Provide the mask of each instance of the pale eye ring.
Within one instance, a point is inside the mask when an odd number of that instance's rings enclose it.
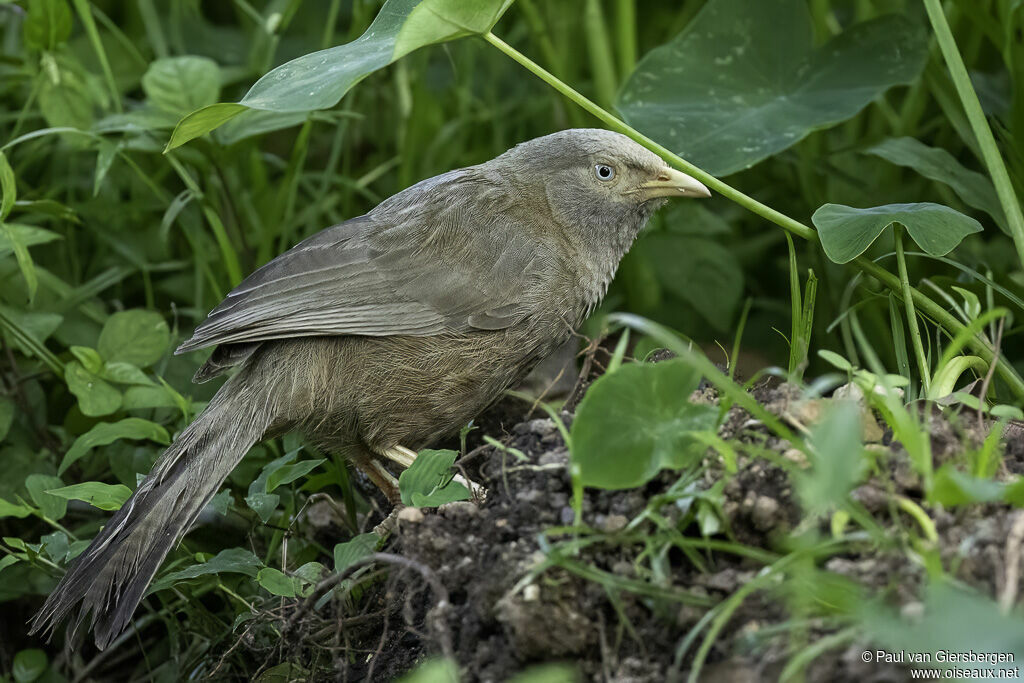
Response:
[[[607,164],[602,164],[600,163],[595,165],[594,170],[595,170],[595,174],[600,181],[611,181],[615,176],[615,169],[611,166]]]

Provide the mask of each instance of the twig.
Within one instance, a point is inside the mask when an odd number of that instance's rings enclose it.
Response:
[[[320,581],[312,593],[292,615],[286,624],[284,630],[285,635],[291,634],[298,621],[311,610],[315,603],[337,585],[363,567],[378,563],[391,564],[418,572],[431,588],[436,599],[435,614],[433,618],[434,624],[444,656],[449,657],[453,656],[453,649],[451,635],[442,614],[450,607],[448,591],[432,569],[424,564],[402,556],[389,553],[375,553],[353,563],[341,572],[332,575]]]
[[[1002,589],[1000,593],[998,603],[1003,614],[1009,614],[1017,599],[1020,579],[1020,563],[1024,538],[1024,511],[1017,511],[1014,516],[1014,521],[1007,538],[1004,560],[1004,576]]]
[[[994,374],[1001,350],[1001,341],[1004,329],[1005,317],[1000,317],[996,331],[993,347],[993,359],[984,378],[980,389],[977,416],[979,434],[982,434],[984,430],[984,417],[983,419],[985,397]]]

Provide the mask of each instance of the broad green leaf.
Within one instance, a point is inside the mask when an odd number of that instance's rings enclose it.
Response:
[[[15,683],[32,683],[41,677],[48,667],[48,659],[46,653],[39,649],[26,649],[18,652],[13,658],[12,675]]]
[[[47,555],[56,562],[64,562],[69,550],[69,540],[67,535],[61,531],[55,531],[40,538],[41,543]]]
[[[5,555],[2,557],[0,557],[0,573],[2,573],[4,569],[18,562],[19,558],[13,555]]]
[[[1009,234],[1004,212],[991,182],[985,175],[965,168],[945,149],[927,146],[914,138],[903,137],[887,139],[865,150],[865,153],[877,156],[897,165],[912,168],[925,177],[944,184],[951,188],[966,205],[989,214],[1003,232]]]
[[[295,597],[296,591],[295,580],[289,577],[279,570],[271,567],[265,567],[259,570],[256,578],[258,583],[269,592],[274,595],[285,597]]]
[[[402,504],[419,507],[432,507],[459,500],[467,500],[470,496],[468,489],[462,484],[452,480],[451,468],[459,453],[451,450],[439,450],[425,449],[420,451],[412,465],[400,474],[399,481]]]
[[[87,454],[93,448],[109,444],[120,439],[148,439],[164,445],[171,441],[165,428],[160,425],[150,421],[133,417],[129,417],[116,422],[102,422],[95,425],[87,432],[77,438],[62,460],[57,474],[62,474],[69,466]]]
[[[103,510],[118,510],[131,495],[131,490],[123,485],[111,485],[99,482],[87,482],[46,491],[53,495],[70,500],[81,500]]]
[[[731,323],[743,291],[743,272],[734,253],[719,243],[708,240],[661,232],[644,239],[640,246],[642,254],[653,268],[662,286],[691,305],[719,330],[726,330]]]
[[[5,397],[0,397],[0,443],[5,439],[13,422],[15,405],[12,399]]]
[[[25,505],[12,503],[0,497],[0,519],[7,517],[23,518],[29,516],[32,512],[31,508]]]
[[[26,44],[30,47],[37,50],[52,50],[67,40],[70,35],[72,26],[72,15],[66,0],[33,0],[27,4],[28,11],[23,24],[23,32]]]
[[[248,494],[245,499],[247,505],[256,512],[262,521],[266,524],[280,500],[279,496],[270,492],[269,483],[271,477],[280,470],[285,468],[294,460],[301,449],[297,448],[265,465],[260,474],[250,485],[248,489]]]
[[[305,475],[326,461],[326,459],[320,459],[316,460],[306,460],[290,465],[288,465],[274,471],[268,476],[266,486],[266,492],[270,493],[280,486],[290,483]]]
[[[177,404],[174,395],[163,386],[143,386],[135,385],[125,389],[122,406],[124,410],[139,410],[155,408],[174,408]]]
[[[160,359],[169,346],[170,336],[168,327],[162,316],[155,312],[135,309],[116,313],[109,317],[101,332],[98,343],[98,350],[103,359],[109,362],[124,362],[143,368],[148,366]]]
[[[747,168],[795,144],[813,130],[826,128],[853,116],[889,87],[915,81],[927,58],[926,36],[918,26],[901,16],[888,15],[852,27],[815,49],[811,15],[806,0],[711,0],[673,41],[647,53],[624,86],[616,106],[628,123],[710,173],[723,176]]]
[[[214,104],[195,111],[178,122],[166,149],[173,149],[220,126],[247,109],[281,112],[305,112],[333,107],[357,83],[367,76],[420,47],[489,30],[510,4],[511,0],[387,0],[370,26],[359,38],[349,43],[304,55],[271,70],[255,83],[239,104]]]
[[[89,372],[77,361],[72,361],[65,366],[65,380],[69,389],[78,399],[80,408],[83,414],[92,417],[104,416],[115,412],[121,405],[121,395],[119,391],[111,386],[99,377]]]
[[[53,521],[58,521],[64,517],[67,507],[67,499],[48,493],[46,491],[63,487],[64,483],[59,477],[40,473],[33,473],[26,478],[24,484],[32,501],[40,510],[44,516]]]
[[[698,386],[701,375],[682,360],[670,360],[656,364],[628,363],[613,374],[601,376],[589,389],[579,406],[571,430],[571,456],[574,466],[578,467],[583,485],[607,489],[624,489],[643,485],[664,468],[681,468],[697,460],[705,448],[702,441],[694,437],[692,433],[715,429],[717,408],[689,403],[689,396]]]
[[[181,116],[216,102],[220,91],[220,78],[218,64],[209,58],[194,56],[177,56],[158,59],[152,62],[142,78],[142,87],[150,103],[159,109],[177,114]]]
[[[864,465],[861,416],[857,402],[836,400],[829,402],[820,421],[812,426],[809,440],[812,456],[810,469],[793,473],[797,491],[806,510],[812,513],[823,512],[844,501],[849,492],[860,478]]]
[[[103,364],[98,374],[104,379],[114,383],[145,386],[156,386],[154,382],[140,369],[133,364],[122,362],[108,362]]]
[[[837,204],[824,204],[812,216],[812,221],[817,229],[825,254],[835,263],[847,263],[863,253],[884,230],[896,222],[904,225],[914,242],[924,251],[934,256],[944,256],[957,246],[963,238],[970,234],[983,231],[981,225],[975,220],[946,206],[930,203],[914,203],[910,204],[894,204],[860,209]]]
[[[13,170],[3,152],[0,150],[0,222],[5,221],[9,215],[15,204],[17,195],[16,188],[16,182]]]
[[[72,346],[70,350],[72,354],[82,365],[87,371],[93,374],[100,374],[103,370],[103,361],[98,352],[94,349],[88,347],[78,346]]]
[[[368,556],[373,553],[381,539],[378,535],[372,532],[368,532],[359,535],[346,542],[337,544],[333,549],[334,571],[340,573],[356,562]]]
[[[53,69],[58,75],[54,78],[45,73],[38,75],[39,109],[50,128],[67,127],[85,131],[90,129],[95,119],[94,112],[95,106],[94,95],[90,88],[92,77],[77,64],[66,59],[53,60]]]
[[[322,580],[328,572],[327,568],[323,564],[315,562],[309,562],[301,566],[293,572],[295,581],[297,597],[309,597],[312,593],[317,583]]]
[[[29,338],[40,346],[59,326],[64,318],[60,315],[53,313],[37,313],[0,305],[0,317],[4,322],[0,326],[6,343],[28,356],[34,356],[35,352],[29,344],[23,343],[22,336]]]
[[[181,581],[208,575],[223,573],[239,573],[255,578],[260,570],[265,565],[252,552],[241,548],[231,548],[222,551],[205,562],[196,564],[181,570],[166,574],[153,583],[147,594],[168,588]]]

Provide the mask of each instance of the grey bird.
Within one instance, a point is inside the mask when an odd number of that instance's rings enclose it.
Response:
[[[708,197],[708,188],[623,135],[598,129],[573,129],[530,140],[485,163],[453,171],[423,181],[387,199],[365,215],[321,231],[259,268],[229,294],[176,352],[216,347],[194,379],[203,382],[236,368],[205,409],[164,452],[146,478],[67,571],[32,623],[32,633],[51,630],[81,604],[68,629],[71,640],[89,612],[97,646],[102,649],[124,630],[159,567],[252,444],[297,429],[324,450],[340,452],[393,500],[398,498],[397,481],[384,463],[407,468],[419,449],[459,429],[526,375],[535,363],[564,343],[604,296],[619,263],[650,216],[668,197]]]

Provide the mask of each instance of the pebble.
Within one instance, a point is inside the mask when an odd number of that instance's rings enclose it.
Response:
[[[455,501],[439,506],[438,511],[445,517],[449,519],[463,519],[475,517],[479,514],[479,509],[476,504],[468,501]]]
[[[424,519],[424,515],[420,509],[415,507],[404,507],[398,512],[397,517],[399,521],[413,523],[421,523]]]
[[[759,496],[755,501],[751,515],[754,526],[761,531],[766,531],[775,527],[777,523],[777,516],[780,507],[778,501],[767,496]]]
[[[610,514],[601,523],[599,528],[606,533],[615,533],[625,528],[629,521],[624,515],[616,514]]]
[[[540,596],[540,589],[538,585],[534,584],[530,584],[523,589],[523,601],[528,602],[533,602],[539,600]]]

